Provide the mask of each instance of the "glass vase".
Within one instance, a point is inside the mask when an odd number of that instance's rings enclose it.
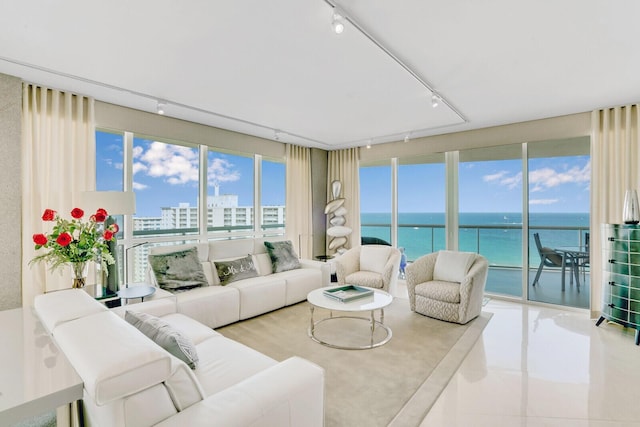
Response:
[[[623,211],[623,220],[625,224],[638,224],[640,221],[640,209],[638,199],[637,190],[627,190],[625,196]]]
[[[88,271],[88,262],[84,261],[85,262],[74,262],[70,263],[72,272],[73,283],[72,288],[80,288],[84,287],[86,283],[86,279]]]

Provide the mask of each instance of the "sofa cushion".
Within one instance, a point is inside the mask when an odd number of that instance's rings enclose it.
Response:
[[[227,261],[214,261],[218,277],[221,285],[223,286],[229,283],[236,281],[258,276],[253,259],[252,255],[248,255],[245,257]]]
[[[38,295],[35,297],[34,306],[37,313],[40,319],[48,331],[53,332],[56,327],[61,324],[82,317],[108,310],[105,306],[97,301],[82,289],[68,289],[68,290]]]
[[[206,396],[210,396],[244,380],[267,368],[278,364],[275,360],[251,348],[223,336],[209,339],[198,345],[198,352],[203,356],[197,368],[193,371],[200,383]]]
[[[455,282],[447,281],[431,281],[420,284],[415,287],[415,294],[434,300],[458,304],[460,303],[460,284]]]
[[[179,359],[183,361],[193,369],[195,369],[198,359],[198,355],[195,347],[192,341],[186,336],[181,333],[159,318],[146,313],[127,311],[125,314],[125,320],[130,323],[171,354]]]
[[[161,254],[149,254],[149,263],[156,277],[159,287],[170,290],[188,289],[209,284],[204,273],[202,264],[198,257],[197,247],[190,247],[192,248]]]
[[[264,244],[271,259],[273,273],[275,273],[300,268],[300,264],[298,256],[295,252],[291,241],[279,241],[271,242],[265,241]]]
[[[86,393],[99,405],[105,405],[113,401],[139,392],[164,381],[171,376],[171,357],[167,352],[143,336],[138,330],[109,310],[59,325],[56,329],[54,336],[58,346],[62,349],[74,368],[83,380]]]
[[[256,266],[259,275],[262,276],[273,274],[272,264],[271,259],[268,253],[261,253],[257,254],[253,254],[254,262]]]
[[[360,270],[376,272],[377,273],[382,274],[389,257],[391,247],[379,245],[365,245],[361,247],[360,256]]]
[[[437,281],[445,281],[461,283],[464,278],[467,274],[476,257],[476,253],[468,252],[446,251],[443,250],[438,253],[434,268],[433,279]]]

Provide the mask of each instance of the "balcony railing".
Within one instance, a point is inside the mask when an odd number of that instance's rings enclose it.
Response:
[[[487,257],[491,265],[497,267],[522,267],[522,225],[516,224],[482,225],[478,224],[470,225],[459,225],[459,249],[482,254]],[[398,246],[405,248],[405,252],[409,261],[415,260],[419,256],[446,248],[445,226],[441,224],[400,224],[398,228]],[[538,253],[532,233],[539,233],[544,246],[554,247],[569,246],[585,246],[585,233],[589,232],[589,226],[571,226],[529,225],[529,248],[530,266],[537,266],[539,262]],[[391,224],[377,223],[365,223],[361,225],[362,236],[377,237],[390,242],[391,230]]]

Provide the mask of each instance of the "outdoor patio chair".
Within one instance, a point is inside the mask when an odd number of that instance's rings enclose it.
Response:
[[[578,260],[570,256],[565,258],[563,266],[563,256],[558,252],[551,248],[542,246],[539,235],[539,233],[534,233],[534,237],[536,245],[541,261],[534,280],[531,286],[535,286],[538,282],[544,267],[562,267],[562,278],[564,279],[565,271],[567,267],[571,269],[570,283],[573,283],[573,276],[575,275],[578,283],[579,283],[578,272]],[[563,291],[564,289],[564,281],[563,282]]]

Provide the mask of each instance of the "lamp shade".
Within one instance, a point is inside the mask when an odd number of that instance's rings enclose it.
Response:
[[[88,191],[80,193],[80,202],[83,209],[88,212],[94,212],[100,208],[105,209],[109,215],[117,215],[134,214],[136,209],[135,202],[135,193],[131,191],[124,192],[112,191]]]

